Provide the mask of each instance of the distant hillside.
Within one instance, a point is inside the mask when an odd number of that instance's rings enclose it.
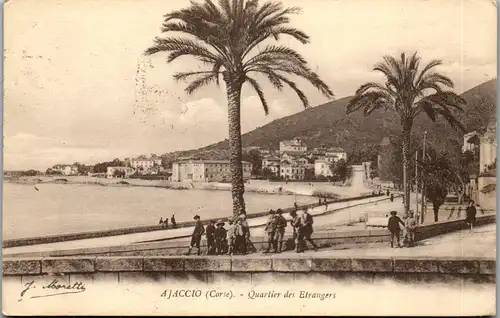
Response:
[[[302,137],[309,147],[314,147],[324,144],[328,146],[339,146],[344,148],[347,152],[351,162],[358,162],[362,160],[373,160],[376,155],[378,145],[384,136],[399,135],[400,131],[399,121],[396,115],[391,112],[377,111],[366,118],[361,111],[350,115],[345,115],[345,106],[352,97],[347,97],[310,108],[296,114],[276,120],[264,126],[242,135],[243,147],[256,146],[278,149],[280,140],[286,140],[298,136]],[[496,79],[492,79],[461,94],[468,103],[464,113],[457,115],[469,131],[476,130],[486,125],[490,119],[496,117]],[[413,133],[418,141],[426,130],[429,142],[435,149],[445,149],[454,157],[459,156],[462,143],[462,133],[455,131],[444,121],[433,122],[422,114],[414,124]],[[228,140],[220,142],[201,149],[165,154],[165,158],[171,160],[179,156],[199,154],[206,158],[213,157],[219,159],[227,156]]]

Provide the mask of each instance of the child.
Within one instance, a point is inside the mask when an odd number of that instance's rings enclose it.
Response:
[[[209,224],[206,228],[207,249],[207,254],[209,255],[213,255],[216,249],[215,242],[215,225],[214,227],[215,222],[214,220],[210,220]]]
[[[267,232],[268,240],[268,244],[267,248],[264,253],[275,252],[276,252],[276,247],[274,237],[275,237],[276,229],[276,218],[275,214],[273,210],[270,210],[269,218],[266,224],[265,229],[266,234]]]
[[[233,220],[233,218],[229,218],[228,221],[229,227],[227,232],[227,236],[228,250],[227,255],[233,255],[234,253],[235,233],[235,226]]]
[[[227,230],[223,227],[225,223],[224,221],[220,220],[219,219],[217,223],[217,227],[215,230],[215,237],[216,255],[222,255],[224,252],[227,235]]]
[[[244,255],[246,254],[246,246],[245,231],[240,219],[238,217],[235,222],[235,234],[234,249],[236,253],[240,253]]]
[[[397,242],[397,246],[401,248],[400,241],[400,233],[401,229],[399,225],[405,225],[403,221],[397,216],[397,212],[396,211],[392,211],[390,212],[391,216],[388,221],[388,228],[391,234],[391,248],[395,247],[394,246],[394,240],[395,238]]]

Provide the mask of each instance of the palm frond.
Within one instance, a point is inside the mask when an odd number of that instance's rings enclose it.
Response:
[[[298,52],[288,47],[282,46],[269,45],[263,49],[260,53],[251,58],[246,62],[244,64],[244,68],[247,69],[251,67],[251,66],[260,62],[271,62],[275,60],[282,60],[289,61],[292,63],[296,62],[301,64],[305,64],[308,62]]]
[[[185,80],[191,77],[195,76],[204,75],[210,75],[208,74],[216,75],[213,73],[219,74],[218,72],[208,71],[198,71],[194,72],[182,72],[174,73],[173,78],[177,81]]]
[[[211,52],[201,44],[194,41],[188,39],[175,37],[165,38],[160,38],[156,37],[154,41],[154,45],[145,51],[145,55],[151,55],[160,52],[171,52],[168,58],[168,62],[171,62],[177,58],[184,55],[189,55],[204,59],[208,61],[215,62],[221,59],[220,57],[215,54]]]
[[[267,115],[269,114],[269,110],[267,102],[264,95],[263,91],[260,86],[256,80],[247,76],[246,77],[246,81],[248,81],[257,93],[258,95],[264,110],[265,114]]]
[[[363,109],[365,116],[371,114],[374,110],[384,108],[389,108],[394,109],[394,103],[390,95],[384,92],[380,91],[372,91],[362,94],[356,94],[348,103],[346,107],[346,114],[349,114],[361,109]]]
[[[194,92],[198,89],[211,83],[217,79],[218,75],[218,74],[211,73],[207,75],[199,78],[193,81],[185,88],[185,92],[188,94],[192,94]]]
[[[418,89],[422,86],[428,85],[426,86],[428,86],[432,84],[437,85],[442,85],[451,88],[455,87],[454,86],[453,82],[450,78],[438,73],[429,73],[425,75],[420,79],[419,84],[421,86],[417,86],[417,90]]]
[[[442,64],[442,61],[438,59],[437,59],[430,61],[420,72],[420,74],[416,77],[415,86],[418,86],[423,77],[427,74],[427,72],[436,67]]]

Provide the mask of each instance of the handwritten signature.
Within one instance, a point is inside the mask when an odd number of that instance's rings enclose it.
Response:
[[[80,281],[75,282],[72,284],[66,284],[60,283],[57,279],[53,279],[49,284],[41,286],[41,289],[45,292],[41,295],[33,295],[29,298],[39,298],[48,297],[67,294],[75,294],[84,292],[87,289],[84,283]],[[23,287],[24,287],[20,294],[21,298],[17,301],[22,301],[27,292],[39,288],[38,287],[33,279],[32,281],[25,283]],[[46,293],[47,291],[50,293]]]

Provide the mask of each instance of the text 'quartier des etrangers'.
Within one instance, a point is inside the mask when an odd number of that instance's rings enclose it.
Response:
[[[313,299],[318,299],[322,301],[328,299],[336,299],[336,293],[329,293],[302,291],[295,292],[287,291],[283,293],[274,291],[269,291],[263,292],[252,290],[248,291],[248,299],[262,299],[285,298],[290,298]]]

